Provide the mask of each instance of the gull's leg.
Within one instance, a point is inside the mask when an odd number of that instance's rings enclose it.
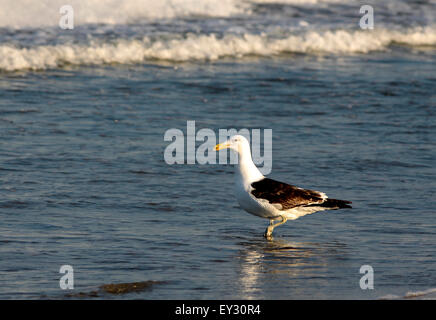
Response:
[[[282,220],[281,222],[274,224],[274,228],[287,222],[287,218],[285,216],[281,216]]]
[[[269,225],[266,229],[264,235],[265,238],[270,239],[272,237],[272,233],[274,228],[273,220],[271,219],[269,223]]]
[[[274,228],[287,222],[287,218],[285,216],[281,216],[282,220],[282,221],[275,224],[274,225],[273,220],[270,220],[270,224],[267,228],[264,235],[266,237],[264,238],[271,239],[272,237],[272,233],[274,229]]]

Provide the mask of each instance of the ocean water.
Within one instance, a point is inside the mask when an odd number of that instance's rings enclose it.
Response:
[[[74,30],[62,30],[58,26],[62,1],[0,1],[0,299],[63,299],[80,292],[89,292],[104,284],[158,281],[151,289],[123,295],[101,294],[84,298],[125,299],[358,299],[435,298],[436,279],[436,233],[435,206],[436,184],[436,1],[368,1],[374,8],[374,30],[360,30],[360,1],[318,0],[128,1],[69,1],[74,9]],[[326,192],[330,197],[353,201],[353,209],[314,213],[276,228],[271,242],[261,237],[268,222],[240,210],[233,193],[233,169],[231,165],[166,164],[164,133],[173,127],[186,132],[187,121],[195,121],[196,129],[246,128],[272,129],[272,178],[299,186]],[[71,265],[74,270],[74,290],[59,289],[61,265]],[[360,289],[361,265],[370,265],[374,271],[374,289]]]

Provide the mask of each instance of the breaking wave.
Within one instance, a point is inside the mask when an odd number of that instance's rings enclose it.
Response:
[[[74,9],[74,17],[75,25],[92,24],[117,24],[134,23],[143,20],[196,16],[225,17],[245,13],[249,10],[248,3],[244,1],[236,0],[157,0],[125,0],[121,1],[117,0],[71,0],[67,2],[64,0],[13,1],[7,0],[0,0],[0,27],[17,28],[35,28],[47,26],[58,26],[60,16],[59,9],[66,4],[71,5]]]
[[[14,0],[0,0],[0,27],[19,28],[34,28],[58,25],[60,7],[66,4],[71,5],[74,9],[74,17],[76,25],[89,24],[118,24],[133,23],[143,20],[149,20],[167,18],[175,18],[196,16],[207,17],[229,17],[242,14],[251,14],[252,4],[268,4],[313,5],[327,3],[340,3],[344,0],[218,0],[122,0],[68,0],[40,0],[36,1]]]
[[[127,39],[119,38],[108,40],[96,40],[81,44],[38,45],[26,48],[10,44],[0,45],[0,71],[15,71],[27,69],[38,70],[61,67],[67,65],[135,64],[150,61],[163,60],[173,62],[198,61],[214,61],[225,57],[238,58],[253,55],[266,57],[288,53],[311,54],[341,54],[368,53],[374,51],[386,50],[393,44],[397,44],[409,46],[436,46],[436,28],[424,27],[418,27],[404,31],[382,29],[375,31],[353,31],[341,30],[320,32],[310,31],[303,34],[293,34],[277,38],[267,34],[229,34],[221,36],[214,34],[188,34],[184,36],[175,34],[171,37],[153,38],[146,36],[141,39]]]

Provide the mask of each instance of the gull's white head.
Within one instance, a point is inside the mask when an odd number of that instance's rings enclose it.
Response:
[[[248,141],[244,136],[240,135],[235,135],[231,137],[231,138],[224,142],[215,146],[215,150],[220,150],[229,148],[234,151],[238,154],[238,161],[235,167],[236,169],[237,177],[241,177],[244,184],[248,188],[253,181],[258,181],[264,177],[255,165],[252,160],[251,154],[250,145]]]
[[[228,148],[240,154],[248,152],[250,155],[250,146],[248,141],[244,136],[240,135],[235,135],[231,137],[231,138],[224,142],[215,146],[216,151]]]

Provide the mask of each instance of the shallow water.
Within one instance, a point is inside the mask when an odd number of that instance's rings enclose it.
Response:
[[[403,297],[409,292],[424,292],[436,287],[435,221],[436,99],[436,53],[434,46],[422,47],[391,44],[384,49],[368,53],[291,54],[234,56],[222,57],[215,61],[189,59],[184,62],[145,61],[133,64],[73,63],[30,71],[26,68],[0,73],[0,299],[61,299],[72,292],[59,289],[59,266],[70,265],[74,268],[74,292],[89,291],[104,284],[146,281],[164,281],[149,290],[123,295],[115,298],[168,299],[374,299],[386,297]],[[353,209],[316,213],[278,227],[271,242],[262,237],[267,221],[250,215],[239,208],[233,194],[233,168],[229,165],[167,165],[164,160],[164,133],[172,127],[185,131],[187,120],[195,120],[197,130],[204,128],[257,128],[273,130],[273,165],[270,177],[303,187],[324,191],[331,197],[353,201]],[[374,290],[362,290],[359,285],[361,265],[371,265],[374,270]],[[321,8],[295,9],[305,13],[323,16]],[[277,10],[265,4],[257,10]],[[211,26],[222,20],[206,19]]]
[[[373,298],[433,287],[436,281],[434,246],[436,228],[434,221],[435,99],[432,89],[436,82],[433,71],[434,55],[425,56],[419,64],[406,56],[392,58],[381,54],[370,58],[357,57],[317,59],[304,57],[246,61],[172,67],[154,66],[83,68],[3,77],[0,83],[2,94],[1,129],[1,213],[0,238],[1,298],[20,298],[63,297],[58,285],[60,265],[68,264],[74,267],[76,289],[107,283],[158,280],[168,281],[134,298],[249,298],[270,299],[293,298]],[[273,167],[271,176],[297,185],[326,191],[331,197],[353,200],[353,210],[323,212],[292,221],[276,229],[274,241],[268,242],[261,237],[267,222],[241,211],[232,195],[233,171],[230,165],[167,165],[162,156],[168,142],[163,141],[164,132],[171,127],[185,130],[187,119],[196,121],[197,128],[273,128]],[[369,263],[375,271],[375,290],[365,292],[359,288],[359,267]]]

